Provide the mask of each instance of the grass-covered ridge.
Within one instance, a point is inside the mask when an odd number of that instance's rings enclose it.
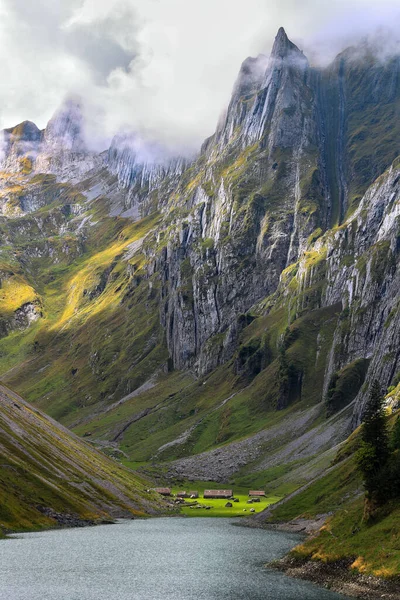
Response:
[[[161,510],[160,500],[153,494],[146,492],[148,485],[144,480],[107,457],[25,402],[7,387],[0,385],[0,392],[0,532],[49,527],[62,523],[67,514],[77,519],[99,520],[121,516],[153,514]]]

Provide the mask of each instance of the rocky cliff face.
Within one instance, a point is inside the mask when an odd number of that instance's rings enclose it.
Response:
[[[400,354],[397,341],[400,333],[398,288],[400,272],[398,267],[400,247],[399,241],[400,187],[400,165],[398,159],[367,191],[353,217],[347,220],[341,228],[334,232],[330,232],[316,244],[315,249],[320,252],[325,248],[326,252],[324,275],[326,282],[320,302],[326,306],[342,302],[343,316],[336,329],[329,359],[325,383],[326,388],[332,375],[357,359],[369,360],[368,380],[379,379],[384,387],[389,387],[395,376],[400,370]],[[302,268],[302,260],[297,276],[301,287],[303,278],[309,276],[307,286],[311,287],[321,276],[321,272],[316,278],[312,271],[307,273]],[[359,390],[353,421],[358,424],[360,420],[365,391]]]
[[[336,60],[332,66],[321,72],[311,69],[302,52],[289,41],[284,31],[280,29],[264,74],[265,58],[248,59],[242,66],[227,113],[216,133],[203,147],[203,154],[190,170],[194,177],[187,183],[184,172],[175,194],[185,214],[173,229],[162,259],[165,305],[161,318],[166,328],[168,345],[176,367],[181,368],[196,364],[200,372],[206,372],[228,356],[234,347],[236,316],[276,289],[281,272],[306,252],[311,240],[317,238],[333,223],[342,221],[347,209],[356,207],[361,197],[355,197],[355,189],[363,193],[370,182],[388,166],[400,150],[395,116],[400,96],[397,86],[397,58],[382,66],[370,55],[350,50]],[[382,150],[370,155],[372,136],[367,124],[361,127],[364,103],[368,115],[377,115],[381,110],[390,116],[390,128],[396,128],[393,137],[385,138],[388,125],[372,117],[372,128],[378,128],[385,139]],[[390,92],[385,94],[382,107],[377,95],[381,85],[391,80]],[[213,334],[223,334],[220,343],[207,345]],[[184,321],[186,328],[182,337],[181,325]]]
[[[168,152],[157,144],[146,142],[134,134],[119,134],[113,138],[106,160],[107,166],[111,173],[117,176],[120,187],[127,191],[124,203],[124,208],[130,210],[131,216],[137,217],[145,214],[155,207],[151,200],[152,193],[162,185],[166,188],[168,183],[170,188],[176,186],[177,182],[190,161],[180,156],[170,156]]]

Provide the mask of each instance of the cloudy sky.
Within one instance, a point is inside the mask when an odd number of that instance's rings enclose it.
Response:
[[[122,128],[129,128],[175,147],[195,149],[204,138],[212,133],[221,112],[227,104],[241,62],[249,55],[268,54],[278,27],[284,26],[290,38],[317,61],[325,61],[346,45],[378,27],[387,27],[400,22],[400,0],[219,0],[0,0],[0,127],[8,127],[28,118],[42,128],[68,93],[79,93],[84,99],[90,136],[94,145],[104,146],[111,135]]]

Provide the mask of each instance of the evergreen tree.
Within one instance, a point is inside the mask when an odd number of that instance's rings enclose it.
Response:
[[[391,441],[391,447],[394,451],[396,450],[400,450],[400,416],[398,416],[396,421],[392,432]]]
[[[359,468],[363,476],[367,497],[378,499],[382,480],[382,476],[383,470],[387,463],[390,455],[389,448],[389,438],[387,426],[387,420],[383,405],[384,400],[379,382],[375,380],[371,387],[370,395],[365,408],[364,417],[361,434],[362,441],[357,456],[357,460]]]

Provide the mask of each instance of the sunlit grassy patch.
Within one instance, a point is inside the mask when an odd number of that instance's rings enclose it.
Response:
[[[223,484],[212,482],[187,482],[181,487],[174,487],[171,490],[174,495],[183,490],[189,491],[194,490],[199,493],[199,498],[195,499],[186,499],[186,504],[181,506],[181,513],[190,517],[248,517],[265,509],[270,505],[279,501],[281,497],[270,495],[260,498],[260,502],[247,503],[250,499],[248,495],[249,490],[232,486],[232,484]],[[228,499],[212,499],[203,497],[204,489],[232,489],[234,498],[238,499],[238,502]],[[233,507],[226,507],[226,503],[231,503]],[[196,508],[196,506],[201,506],[201,508]],[[255,512],[250,512],[252,508]],[[211,508],[206,509],[207,506]]]
[[[16,275],[9,277],[2,280],[0,290],[0,315],[7,315],[12,313],[25,304],[29,302],[33,302],[37,299],[37,295],[34,289],[21,277]]]

